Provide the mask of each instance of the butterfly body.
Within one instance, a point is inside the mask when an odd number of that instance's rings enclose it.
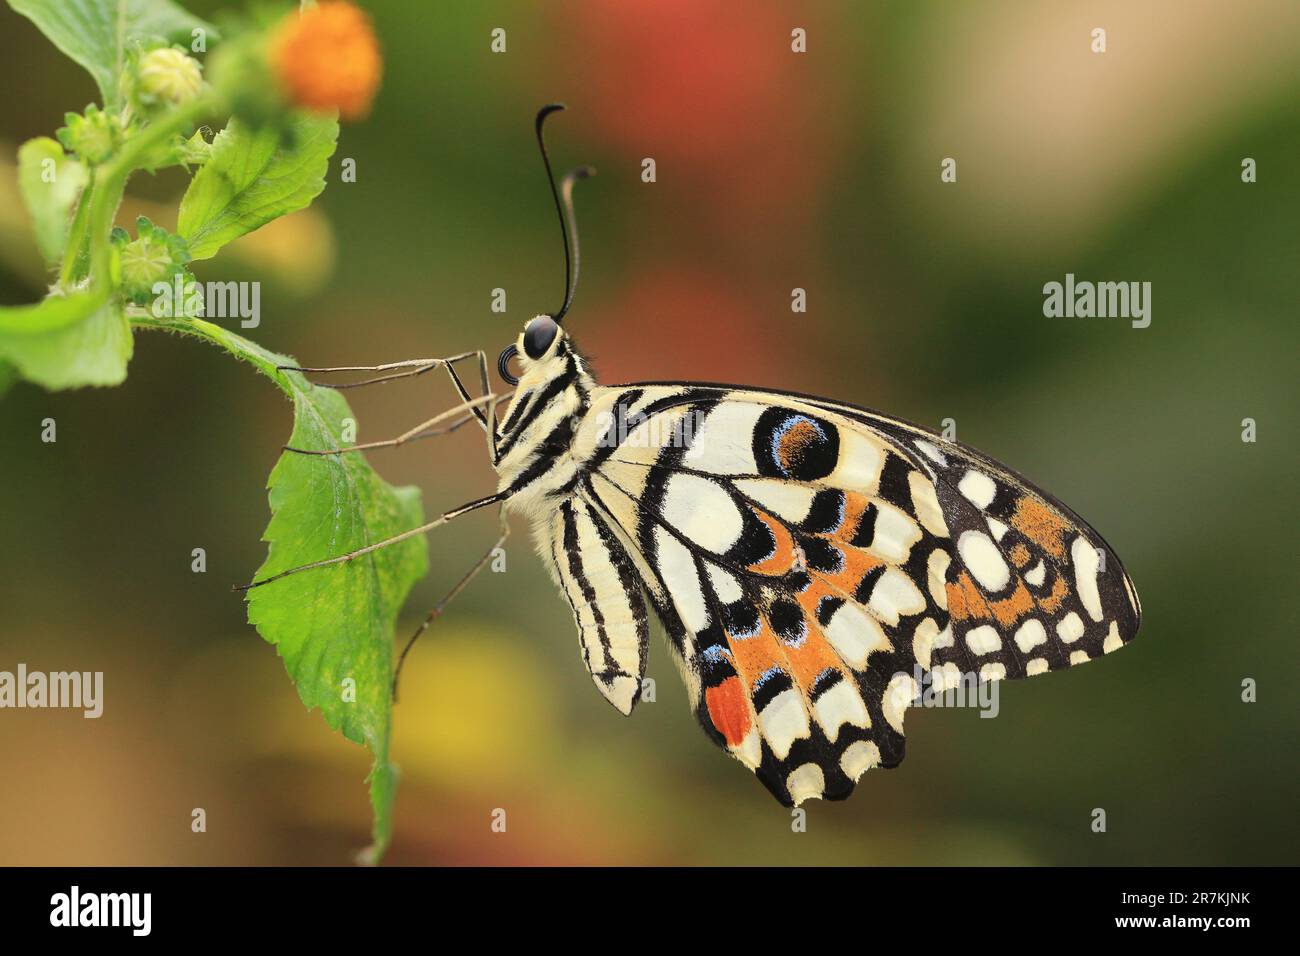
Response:
[[[923,672],[940,691],[971,674],[984,681],[1031,676],[1115,651],[1136,633],[1140,610],[1131,582],[1103,540],[1064,506],[978,452],[914,425],[862,408],[809,396],[719,385],[674,382],[600,387],[563,329],[543,315],[531,321],[517,343],[523,372],[496,434],[499,489],[508,509],[527,516],[540,554],[573,610],[583,660],[601,694],[626,715],[639,700],[648,656],[650,615],[659,618],[705,734],[752,770],[782,803],[847,796],[865,769],[896,766],[904,756],[903,711],[915,700]]]

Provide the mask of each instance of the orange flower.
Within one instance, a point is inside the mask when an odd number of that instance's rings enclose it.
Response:
[[[355,119],[366,115],[379,84],[382,68],[382,58],[368,15],[348,2],[327,2],[303,10],[300,15],[289,15],[271,40],[271,61],[281,87],[287,98],[296,105],[312,110],[323,111],[336,108],[344,118]]]

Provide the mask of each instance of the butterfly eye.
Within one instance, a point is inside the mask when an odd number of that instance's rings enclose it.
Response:
[[[555,339],[559,328],[558,324],[550,316],[540,315],[529,321],[524,330],[524,350],[528,357],[535,360],[540,359],[547,351]]]

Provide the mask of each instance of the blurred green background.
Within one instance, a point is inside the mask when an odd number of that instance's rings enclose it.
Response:
[[[1003,688],[997,720],[966,710],[909,711],[909,757],[898,770],[870,772],[846,804],[809,803],[807,832],[698,731],[659,634],[650,653],[658,697],[624,720],[597,695],[579,659],[573,621],[517,524],[505,574],[480,577],[413,653],[396,716],[394,755],[403,770],[390,863],[1254,864],[1296,862],[1295,382],[1300,153],[1300,8],[1293,2],[902,3],[646,2],[431,4],[369,2],[386,55],[385,82],[371,117],[344,130],[321,201],[195,269],[201,278],[262,280],[261,343],[312,364],[367,364],[481,347],[495,355],[530,315],[558,307],[563,271],[558,229],[532,138],[532,114],[545,101],[569,103],[549,131],[557,166],[594,163],[600,175],[578,189],[584,276],[568,325],[606,382],[690,378],[790,388],[861,403],[934,426],[952,417],[959,436],[1033,478],[1087,517],[1123,557],[1144,601],[1144,629],[1133,647],[1103,662]],[[124,387],[51,394],[20,384],[0,401],[0,668],[104,670],[107,710],[97,722],[61,711],[0,711],[0,864],[340,863],[368,841],[367,756],[303,710],[273,650],[254,633],[229,585],[247,580],[264,555],[265,479],[290,429],[290,408],[268,382],[213,349],[143,332]],[[13,189],[13,151],[95,97],[91,80],[10,9],[0,12],[0,303],[35,301],[45,281]],[[420,484],[430,513],[493,488],[480,434],[468,431],[370,459],[390,482]],[[1082,279],[1152,282],[1153,323],[1043,317],[1041,286],[1070,272]],[[365,441],[391,436],[453,402],[447,385],[423,379],[351,395]],[[428,542],[433,571],[414,592],[397,632],[404,637],[493,535],[486,513],[441,530]],[[142,208],[170,228],[182,174],[136,178],[123,220]],[[207,809],[208,833],[190,833],[191,808]],[[356,159],[357,183],[339,183],[341,158]],[[192,548],[207,549],[208,573],[190,573]],[[507,316],[489,311],[495,287],[508,290]],[[792,28],[808,30],[808,53],[790,52]],[[958,182],[940,183],[942,158],[958,160]],[[792,288],[807,289],[808,313],[791,314]],[[57,419],[57,444],[38,440],[43,418]],[[488,51],[494,27],[507,30],[507,54]],[[1107,53],[1090,52],[1090,30],[1107,29]],[[642,158],[656,158],[658,182],[640,182]],[[1242,158],[1257,160],[1258,183],[1241,182]],[[1242,679],[1258,681],[1258,703],[1241,702]],[[1107,809],[1108,833],[1089,830],[1095,807]],[[493,808],[507,810],[507,833],[490,832]],[[1258,421],[1258,442],[1241,441],[1245,417]]]

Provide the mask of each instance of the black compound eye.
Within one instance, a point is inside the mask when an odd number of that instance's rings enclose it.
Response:
[[[534,360],[540,359],[546,352],[554,341],[560,326],[549,316],[543,315],[536,317],[529,321],[524,330],[524,350],[527,356]]]

